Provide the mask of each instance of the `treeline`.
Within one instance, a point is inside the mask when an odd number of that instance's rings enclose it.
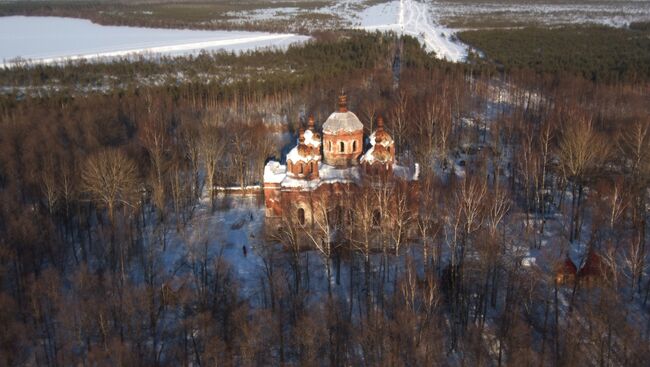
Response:
[[[476,48],[478,52],[484,53],[489,61],[508,71],[519,69],[529,69],[542,73],[557,75],[579,75],[594,82],[646,81],[650,79],[650,39],[648,30],[639,25],[625,29],[614,28],[602,26],[572,26],[553,28],[531,27],[519,29],[503,29],[468,31],[460,32],[458,36],[462,41]],[[476,53],[471,59],[475,62],[483,62]]]
[[[148,78],[163,77],[163,84],[175,85],[179,84],[216,82],[220,88],[229,88],[228,84],[253,83],[279,88],[309,83],[359,69],[370,69],[376,64],[391,58],[397,37],[378,33],[354,32],[339,33],[325,32],[315,35],[315,40],[302,45],[290,46],[286,51],[274,50],[249,51],[238,54],[222,52],[204,53],[194,56],[149,58],[142,57],[104,62],[73,61],[62,65],[54,64],[26,64],[0,69],[0,84],[8,87],[53,86],[59,89],[74,89],[80,86],[105,86],[105,89],[136,87],[146,85]],[[431,64],[426,55],[420,52],[417,41],[411,37],[405,41],[413,50],[411,58]],[[153,85],[157,78],[149,81]],[[180,75],[179,79],[172,76]]]
[[[530,70],[506,73],[497,80],[490,71],[431,61],[419,45],[406,38],[397,85],[392,54],[399,44],[367,36],[355,47],[353,39],[343,40],[343,50],[331,42],[294,51],[313,79],[297,77],[289,83],[251,80],[227,86],[193,83],[112,91],[75,96],[62,91],[41,98],[4,96],[0,105],[0,343],[0,363],[8,365],[282,365],[543,365],[644,365],[648,351],[648,303],[650,295],[647,248],[650,123],[647,84],[604,84],[577,77],[540,75]],[[214,232],[229,230],[210,220],[210,209],[217,209],[213,186],[258,184],[265,160],[280,153],[288,141],[274,138],[279,131],[294,130],[313,112],[319,125],[333,111],[341,87],[349,94],[350,106],[371,132],[379,114],[384,116],[401,164],[420,162],[420,211],[416,217],[387,209],[375,224],[374,201],[395,193],[369,190],[346,201],[355,214],[350,221],[352,246],[299,240],[298,231],[306,231],[289,220],[278,234],[255,234],[264,245],[255,250],[262,264],[253,284],[239,284],[235,266],[207,247]],[[556,263],[584,248],[600,253],[604,267],[596,285],[555,283]],[[320,261],[329,268],[327,293],[313,287]],[[381,252],[371,251],[362,234],[383,236]],[[173,239],[182,242],[181,262],[168,264]],[[314,69],[341,51],[339,66],[328,71]],[[403,228],[415,226],[419,241],[410,241]],[[524,267],[522,259],[537,253],[538,264]],[[207,219],[197,214],[201,199],[206,199]],[[377,46],[359,46],[374,39]],[[317,251],[300,251],[311,244]]]

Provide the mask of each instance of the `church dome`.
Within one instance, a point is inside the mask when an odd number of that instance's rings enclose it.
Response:
[[[377,130],[370,135],[369,140],[370,144],[373,146],[377,145],[381,145],[386,148],[392,147],[395,144],[392,138],[384,128],[384,124],[383,117],[379,116],[377,119]]]
[[[385,164],[394,162],[394,142],[391,136],[383,129],[383,119],[380,115],[377,120],[377,130],[370,135],[369,140],[371,147],[361,158],[361,163],[371,165],[377,162]]]
[[[355,114],[351,112],[347,111],[348,112],[336,112],[332,113],[323,125],[323,132],[327,134],[348,133],[358,131],[363,129],[363,125]]]
[[[320,141],[314,138],[314,134],[309,130],[300,129],[298,143],[294,148],[293,147],[287,155],[287,161],[294,163],[300,162],[319,161],[320,159]]]
[[[322,128],[324,134],[349,133],[363,130],[363,125],[355,114],[347,110],[347,98],[344,94],[339,97],[339,110],[331,114],[325,122]]]

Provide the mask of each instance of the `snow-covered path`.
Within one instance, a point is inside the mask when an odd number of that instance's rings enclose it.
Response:
[[[376,5],[365,10],[361,16],[361,24],[360,28],[368,30],[391,30],[396,32],[413,36],[420,40],[427,50],[435,52],[438,57],[455,62],[463,61],[467,55],[467,46],[456,40],[452,40],[453,31],[440,25],[435,22],[431,6],[414,0],[401,0],[385,4]],[[383,24],[377,24],[379,19],[387,20],[392,18],[392,22]]]

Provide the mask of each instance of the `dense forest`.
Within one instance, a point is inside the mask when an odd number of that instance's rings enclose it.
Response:
[[[326,35],[302,48],[242,55],[206,54],[190,59],[26,67],[0,73],[2,83],[15,87],[55,82],[68,87],[50,89],[47,93],[4,93],[0,102],[0,364],[52,366],[83,365],[203,366],[304,365],[358,366],[483,365],[539,366],[646,365],[650,346],[650,277],[648,273],[648,237],[650,166],[650,87],[646,78],[648,62],[631,62],[624,73],[593,78],[574,63],[565,74],[528,64],[498,69],[483,63],[453,64],[434,60],[413,40],[383,34]],[[254,233],[259,244],[248,256],[261,259],[252,283],[241,283],[237,266],[208,248],[210,235],[230,228],[203,219],[234,208],[240,197],[219,193],[216,188],[260,185],[264,163],[271,157],[280,158],[288,140],[311,112],[320,124],[332,110],[341,88],[369,132],[380,113],[397,144],[400,162],[420,162],[420,208],[417,218],[393,218],[416,228],[419,236],[406,240],[401,232],[386,227],[383,248],[372,252],[355,237],[349,240],[357,246],[307,250],[295,233],[306,230],[288,220],[280,233]],[[233,69],[234,80],[215,83],[196,80],[149,85],[133,81],[147,75],[177,72],[201,74]],[[354,236],[378,230],[364,221],[363,206],[374,192],[348,200],[357,213]],[[76,85],[100,81],[103,75],[112,75],[127,85],[80,93]],[[327,277],[327,292],[315,286],[317,271],[332,262],[333,275]],[[582,271],[569,281],[563,265],[570,256]],[[246,74],[271,65],[278,68],[279,73]],[[175,263],[167,263],[176,248],[183,252]],[[395,53],[400,52],[401,68],[394,68]]]
[[[319,32],[313,35],[314,40],[303,45],[290,47],[286,50],[263,50],[238,54],[223,52],[208,53],[204,52],[196,56],[148,58],[143,57],[114,60],[109,63],[96,63],[84,61],[70,61],[60,65],[26,63],[9,68],[0,69],[0,83],[4,88],[5,93],[36,94],[58,91],[64,94],[82,94],[88,91],[123,90],[146,86],[186,87],[189,83],[200,88],[212,88],[212,94],[223,94],[240,88],[269,91],[298,88],[359,70],[371,69],[378,63],[391,63],[395,46],[395,36],[357,31]],[[408,64],[428,68],[440,62],[421,51],[416,39],[406,38],[403,47],[414,52],[407,52],[403,61]]]
[[[523,68],[554,74],[576,74],[593,81],[647,81],[650,77],[650,32],[643,23],[631,24],[629,29],[616,28],[603,26],[569,26],[552,28],[536,27],[527,27],[519,29],[502,29],[467,31],[460,32],[458,36],[463,41],[473,46],[480,52],[484,53],[489,59],[508,71]]]

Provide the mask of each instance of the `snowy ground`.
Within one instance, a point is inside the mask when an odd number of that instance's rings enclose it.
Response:
[[[467,55],[467,46],[458,41],[454,36],[454,31],[440,25],[437,20],[430,4],[411,0],[400,0],[373,6],[366,9],[360,14],[360,28],[368,30],[385,30],[412,36],[420,40],[427,50],[435,52],[438,57],[455,62],[463,61]]]
[[[223,260],[246,299],[254,305],[258,305],[262,302],[262,280],[266,278],[265,262],[272,258],[276,260],[285,258],[288,263],[289,253],[264,238],[264,223],[265,217],[263,203],[260,196],[250,195],[237,195],[227,196],[219,195],[216,201],[218,207],[213,213],[209,207],[209,199],[204,197],[190,223],[179,232],[172,227],[167,227],[166,248],[160,250],[161,268],[164,272],[174,277],[183,278],[185,274],[192,271],[193,265],[205,258],[211,263],[219,259]],[[309,263],[310,275],[309,288],[314,297],[324,296],[327,290],[327,282],[326,269],[322,258],[316,250],[302,252],[303,264]],[[344,266],[340,274],[341,283],[345,285],[349,283],[348,269]],[[341,288],[335,291],[345,294],[345,288]],[[337,280],[332,276],[332,283]]]
[[[209,31],[158,29],[99,25],[86,20],[68,18],[11,16],[0,18],[0,60],[7,66],[11,66],[17,58],[42,63],[55,62],[65,60],[121,57],[135,54],[174,55],[196,53],[202,50],[214,50],[239,51],[267,47],[278,47],[283,48],[292,43],[305,41],[310,37],[291,34],[278,34],[259,32]],[[407,34],[418,38],[429,51],[434,51],[439,57],[454,61],[463,61],[468,49],[452,37],[453,31],[437,24],[430,5],[412,0],[401,0],[365,7],[363,1],[346,1],[312,12],[332,15],[339,14],[348,26],[374,31],[381,30]],[[298,8],[275,8],[271,9],[259,9],[240,14],[243,20],[256,21],[272,18],[295,16],[305,11]]]
[[[457,30],[463,29],[518,26],[534,24],[548,25],[590,23],[624,26],[636,21],[650,21],[650,0],[621,1],[609,0],[581,0],[577,3],[566,1],[536,0],[524,2],[512,1],[499,2],[466,0],[390,0],[383,2],[360,0],[338,0],[322,7],[300,6],[274,7],[278,5],[260,3],[259,8],[228,12],[229,21],[234,23],[261,24],[272,21],[284,21],[289,29],[314,30],[340,28],[357,28],[372,31],[391,31],[416,37],[430,51],[435,52],[438,57],[457,62],[465,60],[468,48],[454,37]],[[248,32],[240,31],[207,31],[160,29],[98,25],[86,20],[68,18],[11,16],[0,18],[0,65],[10,66],[12,60],[18,58],[40,62],[54,62],[67,59],[90,59],[120,57],[134,54],[175,55],[197,53],[201,50],[214,50],[239,51],[267,47],[285,48],[292,43],[305,41],[310,37],[287,33]]]
[[[532,24],[549,25],[572,24],[600,24],[618,27],[627,26],[630,22],[650,21],[650,0],[578,0],[574,1],[562,0],[495,1],[487,0],[480,1],[472,0],[437,0],[429,3],[443,24],[456,28],[476,28],[514,26]]]
[[[256,32],[208,31],[160,29],[97,25],[87,20],[51,17],[33,17],[14,16],[0,18],[0,65],[11,66],[13,60],[18,57],[35,62],[55,62],[70,59],[90,59],[120,57],[136,54],[173,55],[196,53],[202,50],[212,50],[241,51],[267,47],[286,47],[292,43],[305,41],[310,37],[291,34],[277,34]]]

